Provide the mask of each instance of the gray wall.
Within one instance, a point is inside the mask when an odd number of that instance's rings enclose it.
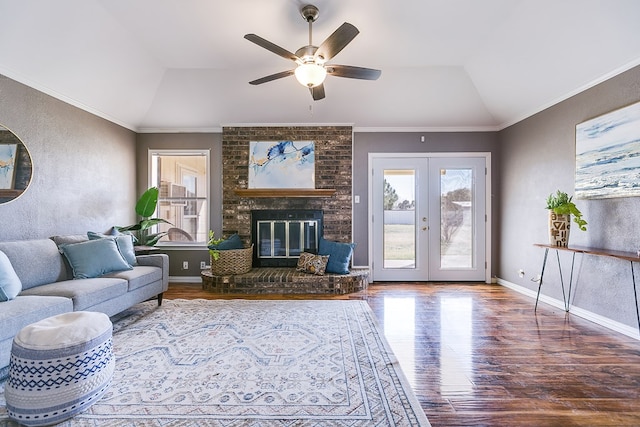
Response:
[[[26,193],[14,201],[0,205],[0,240],[23,239],[107,229],[113,225],[129,224],[135,221],[134,204],[147,185],[147,149],[152,148],[207,147],[212,149],[212,194],[211,227],[221,234],[221,134],[137,134],[0,75],[0,123],[11,129],[23,140],[30,152],[34,166],[33,181]],[[493,258],[496,274],[502,279],[536,291],[537,285],[529,279],[540,273],[543,251],[532,244],[547,241],[547,211],[543,208],[547,195],[558,188],[573,193],[575,161],[575,124],[640,100],[640,67],[636,67],[500,132],[472,133],[354,133],[354,195],[360,195],[360,203],[354,206],[354,239],[358,244],[354,258],[355,265],[366,265],[368,240],[367,221],[367,164],[369,152],[443,152],[472,151],[492,153]],[[577,256],[573,304],[577,306],[633,327],[636,323],[629,264],[618,260],[589,256]],[[577,200],[589,223],[587,233],[573,229],[571,243],[611,249],[634,251],[640,248],[640,197],[601,200]],[[206,250],[172,256],[172,263],[180,265],[183,258],[190,260],[191,270],[179,274],[199,276],[199,260],[209,260]],[[551,263],[545,275],[544,294],[562,299],[556,265]],[[524,279],[517,275],[519,268],[525,271]],[[420,143],[420,135],[425,135],[426,143]]]
[[[548,212],[545,208],[546,196],[559,189],[573,195],[575,166],[575,126],[584,121],[640,100],[640,67],[636,67],[504,130],[499,133],[501,147],[500,180],[498,191],[501,224],[500,231],[500,261],[499,278],[536,291],[538,285],[530,280],[540,273],[544,249],[534,247],[533,243],[548,243],[547,228]],[[629,262],[601,257],[577,255],[573,305],[633,327],[637,327],[633,292]],[[576,227],[571,227],[570,244],[634,252],[640,248],[640,197],[596,200],[574,200],[588,222],[586,233]],[[552,257],[545,272],[542,293],[562,300],[555,252]],[[569,255],[563,252],[561,260],[568,281]],[[524,279],[517,276],[520,268],[526,271]]]
[[[491,152],[493,171],[492,179],[493,187],[491,191],[493,216],[492,227],[495,231],[499,226],[499,219],[496,196],[498,169],[496,165],[500,163],[497,134],[493,132],[454,132],[440,133],[384,132],[374,133],[358,132],[354,134],[353,179],[353,195],[360,195],[360,204],[354,204],[353,216],[354,238],[357,245],[354,255],[354,265],[361,266],[368,265],[368,153],[414,153],[459,152]],[[496,248],[497,244],[497,238],[494,234],[492,238],[493,244],[492,257],[494,261],[492,276],[497,272],[498,253]],[[424,134],[425,142],[420,141]]]
[[[11,202],[0,205],[0,240],[16,240],[47,237],[57,234],[85,233],[89,230],[103,231],[114,225],[128,225],[135,219],[136,185],[135,133],[0,75],[0,122],[19,136],[29,150],[34,167],[31,185],[24,194]]]
[[[210,196],[212,205],[210,209],[210,228],[214,231],[216,236],[222,236],[222,133],[172,133],[170,134],[139,134],[137,138],[137,156],[138,160],[137,167],[138,193],[140,194],[148,188],[149,176],[148,152],[152,149],[210,149]],[[200,262],[204,261],[209,265],[209,253],[205,247],[198,249],[180,249],[170,250],[165,248],[160,252],[167,253],[170,257],[170,276],[200,277]],[[184,260],[189,262],[189,268],[185,270],[181,269]]]

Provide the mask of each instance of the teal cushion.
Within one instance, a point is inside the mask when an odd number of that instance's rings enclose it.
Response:
[[[231,250],[244,249],[243,242],[238,234],[233,234],[233,235],[219,243],[214,245],[209,245],[208,248],[212,250]]]
[[[90,240],[81,243],[61,245],[61,249],[72,268],[74,279],[92,278],[116,271],[131,270],[132,266],[126,261],[120,252],[114,238],[103,238],[95,240]]]
[[[6,254],[0,250],[0,301],[8,301],[13,299],[22,291],[22,284]]]
[[[134,248],[133,239],[133,235],[121,233],[116,231],[119,234],[108,235],[101,233],[94,232],[88,231],[87,236],[90,240],[94,240],[104,238],[115,238],[118,248],[120,252],[127,262],[132,266],[137,265],[137,260]]]
[[[330,241],[324,239],[320,239],[318,251],[318,255],[329,255],[329,259],[325,270],[327,273],[342,274],[348,274],[350,262],[356,243],[345,243]]]

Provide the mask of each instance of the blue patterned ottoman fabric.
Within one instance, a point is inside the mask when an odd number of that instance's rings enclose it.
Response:
[[[36,426],[59,423],[83,411],[100,399],[109,386],[114,373],[115,361],[112,351],[112,325],[109,317],[102,313],[80,311],[54,316],[27,326],[20,331],[13,341],[8,380],[5,389],[5,396],[8,415],[23,425]]]

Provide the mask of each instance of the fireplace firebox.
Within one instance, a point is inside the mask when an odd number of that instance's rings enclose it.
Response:
[[[301,252],[317,253],[319,241],[323,234],[323,210],[251,210],[252,224],[252,239],[254,246],[253,267],[291,267],[296,266]]]

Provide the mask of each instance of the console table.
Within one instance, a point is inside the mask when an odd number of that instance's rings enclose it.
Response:
[[[640,330],[640,310],[638,306],[638,298],[637,294],[633,263],[640,262],[640,258],[637,253],[620,251],[609,250],[597,248],[577,246],[562,247],[545,244],[539,244],[537,243],[533,245],[545,249],[539,284],[534,311],[538,308],[537,307],[549,250],[551,249],[555,250],[558,262],[560,280],[562,288],[565,311],[569,312],[571,289],[573,278],[573,274],[575,258],[576,253],[615,258],[621,260],[630,262],[632,283],[634,292],[636,313],[637,317],[639,330]],[[565,297],[565,287],[559,255],[559,251],[566,251],[572,254],[571,268],[570,272],[568,293]]]

